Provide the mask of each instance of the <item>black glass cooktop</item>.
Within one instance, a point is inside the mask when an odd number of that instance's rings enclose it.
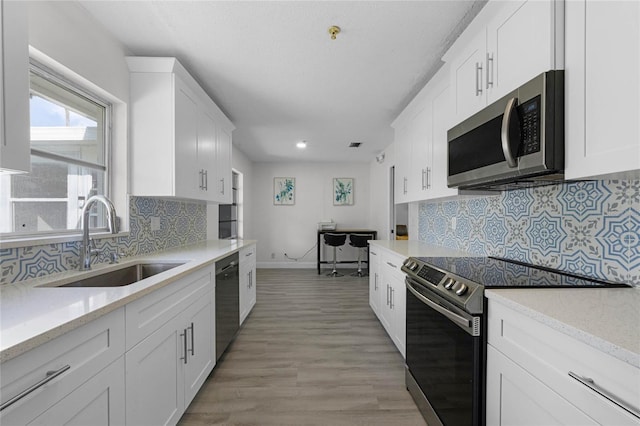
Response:
[[[629,284],[614,283],[559,271],[544,267],[530,265],[515,261],[490,257],[418,257],[417,260],[436,267],[446,272],[450,272],[482,285],[486,288],[521,288],[562,287],[570,288],[575,287],[629,287]]]

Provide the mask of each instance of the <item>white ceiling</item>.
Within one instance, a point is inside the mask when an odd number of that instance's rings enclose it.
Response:
[[[369,161],[394,140],[390,124],[441,65],[440,57],[483,6],[485,0],[410,1],[108,1],[80,0],[81,5],[136,56],[176,56],[236,126],[232,140],[252,161]],[[333,24],[343,29],[336,40],[331,40],[327,30]],[[302,139],[308,142],[307,150],[297,150],[294,144]],[[352,141],[364,143],[357,149],[346,147]]]

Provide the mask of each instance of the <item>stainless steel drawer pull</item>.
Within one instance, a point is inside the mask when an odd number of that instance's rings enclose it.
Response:
[[[386,262],[388,265],[392,267],[397,269],[397,266],[393,264],[390,262]]]
[[[14,397],[5,402],[0,405],[0,411],[4,410],[16,402],[25,397],[31,393],[70,369],[70,365],[66,365],[57,370],[51,371],[46,371],[46,377]]]
[[[194,350],[194,324],[192,321],[189,328],[191,329],[191,355],[193,356],[195,355]]]
[[[184,329],[184,333],[182,333],[181,332],[180,337],[183,338],[184,353],[184,357],[182,357],[179,359],[184,360],[184,364],[187,364],[188,351],[187,342],[187,329]]]
[[[631,414],[636,417],[640,419],[640,410],[627,402],[621,399],[595,383],[593,379],[586,377],[581,376],[569,370],[568,375],[579,382],[595,392],[599,394],[608,400]]]

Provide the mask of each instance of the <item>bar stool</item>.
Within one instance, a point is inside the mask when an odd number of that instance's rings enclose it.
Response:
[[[368,240],[374,239],[371,234],[350,234],[349,239],[350,237],[350,245],[358,249],[358,270],[350,275],[355,276],[362,277],[368,275],[362,272],[361,263],[362,248],[368,248]]]
[[[324,233],[324,240],[325,244],[333,247],[333,269],[331,273],[327,274],[327,276],[340,277],[344,275],[338,273],[336,269],[336,248],[345,244],[346,240],[346,234],[340,233]]]

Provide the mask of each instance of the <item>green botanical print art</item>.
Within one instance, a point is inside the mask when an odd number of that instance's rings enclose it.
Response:
[[[333,182],[334,192],[334,205],[353,205],[353,178],[334,178]]]
[[[274,205],[291,205],[295,204],[295,178],[285,177],[275,177],[274,180]]]

